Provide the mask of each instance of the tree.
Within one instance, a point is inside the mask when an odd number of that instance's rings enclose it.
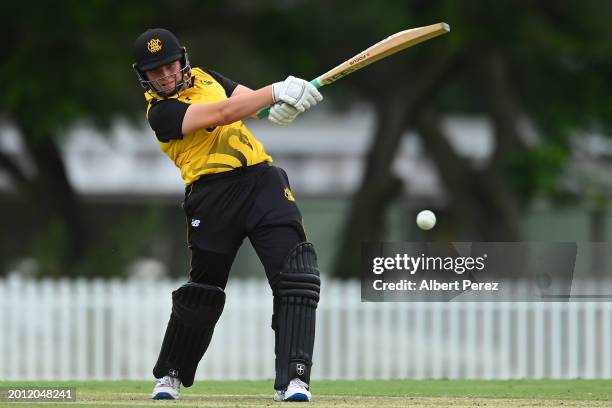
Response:
[[[502,241],[521,240],[520,215],[537,195],[557,195],[558,179],[569,156],[569,136],[579,130],[609,128],[611,84],[608,80],[612,55],[607,44],[611,7],[596,1],[505,1],[492,3],[483,1],[461,2],[445,0],[357,4],[341,1],[328,2],[324,10],[308,2],[300,3],[275,20],[273,11],[260,17],[261,36],[253,35],[258,45],[269,39],[261,51],[284,61],[292,71],[314,75],[338,63],[345,56],[353,55],[375,40],[405,28],[445,21],[451,24],[451,33],[380,62],[334,85],[344,93],[356,94],[371,104],[377,117],[372,144],[366,156],[364,176],[352,199],[341,236],[334,274],[341,277],[357,276],[359,244],[362,240],[382,240],[385,235],[385,215],[389,206],[402,194],[402,186],[391,167],[402,136],[407,130],[416,130],[435,164],[449,198],[449,218],[453,227],[452,239]],[[441,116],[464,113],[478,115],[491,122],[495,148],[490,160],[478,167],[455,152],[440,124]],[[339,104],[348,105],[355,99],[344,96]]]
[[[53,225],[56,231],[55,238],[62,240],[57,269],[49,273],[62,274],[65,267],[73,266],[91,248],[91,234],[83,220],[79,199],[69,181],[60,148],[63,137],[77,121],[87,121],[99,128],[105,129],[117,115],[134,116],[136,94],[133,77],[129,70],[131,43],[149,15],[146,2],[91,2],[69,1],[59,4],[38,4],[30,9],[14,2],[3,6],[4,22],[1,29],[3,39],[12,39],[3,43],[0,74],[5,79],[0,106],[0,113],[4,121],[17,129],[26,151],[36,170],[34,175],[30,175],[21,167],[22,158],[13,158],[0,150],[0,169],[9,175],[13,186],[36,219],[43,237]]]
[[[185,42],[195,44],[189,55],[206,63],[205,55],[214,54],[214,69],[233,62],[245,82],[262,85],[291,72],[310,79],[390,33],[445,20],[451,25],[451,33],[372,65],[325,90],[330,105],[348,108],[357,98],[370,104],[376,115],[373,140],[365,159],[365,174],[353,198],[345,222],[335,274],[344,278],[358,273],[357,258],[360,240],[381,240],[385,235],[385,214],[393,202],[402,195],[402,185],[391,168],[403,134],[415,129],[435,164],[448,195],[453,239],[480,240],[520,240],[519,216],[536,196],[557,194],[557,180],[569,156],[569,136],[578,130],[596,129],[608,133],[612,119],[610,107],[612,54],[607,43],[612,6],[600,1],[485,1],[423,0],[357,3],[346,0],[337,0],[321,5],[311,1],[278,3],[261,2],[182,1],[164,5],[139,2],[63,2],[61,8],[43,7],[27,11],[10,4],[2,10],[10,16],[1,29],[4,39],[19,31],[19,38],[0,49],[2,77],[16,79],[7,82],[0,104],[1,116],[18,128],[38,172],[32,179],[12,158],[0,153],[0,168],[10,175],[15,187],[40,211],[41,225],[50,225],[59,218],[66,227],[66,263],[87,251],[89,236],[79,214],[79,202],[66,177],[58,146],[67,127],[84,118],[102,127],[118,114],[142,113],[132,75],[126,68],[133,39],[146,26],[164,26],[176,31]],[[458,154],[451,146],[440,121],[445,115],[465,113],[481,116],[490,122],[496,147],[490,161],[478,166]],[[195,36],[206,36],[207,42],[189,40]]]

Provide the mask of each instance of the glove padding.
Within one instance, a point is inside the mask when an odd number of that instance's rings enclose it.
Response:
[[[299,115],[300,111],[288,104],[284,102],[273,104],[270,108],[268,116],[268,120],[278,125],[285,126],[289,124]]]
[[[290,76],[283,82],[274,83],[272,86],[273,101],[276,103],[282,101],[292,106],[300,112],[302,112],[314,106],[324,98],[319,92],[315,86],[302,79]]]

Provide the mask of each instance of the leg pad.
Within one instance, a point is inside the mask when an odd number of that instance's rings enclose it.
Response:
[[[166,331],[158,360],[153,370],[154,377],[159,378],[168,375],[180,378],[184,386],[190,387],[193,383],[197,366],[204,354],[210,343],[215,326],[223,310],[225,299],[225,292],[220,288],[215,286],[199,284],[191,282],[180,287],[171,294],[173,303],[171,316]]]
[[[316,312],[320,291],[320,280],[315,250],[311,243],[305,242],[296,246],[286,258],[282,271],[272,284],[274,296],[274,312],[272,326],[275,332],[276,372],[275,389],[284,390],[292,378],[299,378],[308,384],[310,380],[310,369],[312,365],[312,356],[315,334]]]

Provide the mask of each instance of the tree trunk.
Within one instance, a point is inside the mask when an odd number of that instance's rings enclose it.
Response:
[[[589,211],[589,219],[590,239],[592,243],[591,256],[591,276],[601,278],[606,276],[608,260],[608,255],[607,255],[609,246],[606,242],[606,231],[607,210],[605,202],[599,202],[595,208]]]
[[[521,236],[519,225],[520,220],[518,195],[512,191],[507,176],[503,177],[504,167],[504,156],[509,153],[513,154],[522,153],[528,149],[527,144],[522,134],[521,121],[526,118],[521,107],[520,99],[512,85],[511,73],[508,65],[499,53],[491,52],[480,60],[475,72],[477,76],[481,81],[480,94],[484,102],[484,109],[488,111],[493,122],[495,141],[495,151],[487,169],[481,170],[483,185],[489,192],[488,196],[492,199],[488,208],[492,210],[489,215],[493,219],[499,219],[494,228],[486,231],[485,238],[489,240],[518,241]]]
[[[342,278],[347,278],[359,276],[360,245],[362,241],[379,241],[384,238],[385,228],[385,217],[390,204],[402,193],[402,184],[400,179],[392,173],[391,166],[396,156],[402,136],[413,119],[417,108],[424,101],[434,100],[437,94],[458,71],[458,66],[463,64],[470,51],[465,49],[461,54],[446,55],[443,59],[435,59],[422,62],[421,66],[406,72],[404,67],[393,74],[389,72],[378,77],[393,79],[394,83],[392,88],[382,88],[380,83],[362,79],[359,86],[370,99],[376,110],[377,123],[371,146],[366,158],[364,175],[360,186],[352,200],[350,208],[339,240],[340,244],[336,254],[333,275]],[[358,76],[354,79],[359,82]]]
[[[418,131],[428,152],[436,164],[446,191],[450,197],[450,204],[449,211],[451,222],[457,226],[457,239],[493,241],[516,241],[520,239],[519,217],[514,204],[514,197],[510,194],[502,181],[488,169],[480,170],[474,169],[468,160],[459,156],[454,150],[438,125],[439,120],[431,109],[425,108],[418,113],[416,122]]]
[[[42,228],[47,228],[52,221],[59,220],[65,229],[66,233],[65,252],[59,256],[62,268],[67,269],[56,273],[69,274],[75,273],[72,269],[82,257],[88,248],[89,238],[82,215],[80,202],[68,179],[61,152],[52,135],[40,135],[22,123],[19,126],[26,146],[35,164],[37,171],[36,179],[28,186],[27,199],[34,207]]]
[[[398,99],[402,96],[397,94],[389,97],[377,106],[377,126],[367,158],[362,184],[353,198],[347,219],[342,234],[339,238],[340,244],[334,268],[334,275],[341,278],[355,277],[358,273],[362,241],[375,241],[383,238],[385,230],[385,217],[389,204],[400,195],[402,188],[401,180],[391,173],[390,165],[394,159],[403,133],[405,129],[404,106]]]
[[[17,192],[23,192],[29,180],[23,172],[19,165],[10,157],[5,153],[0,151],[0,168],[6,172],[10,179],[13,185]]]
[[[415,121],[417,131],[430,158],[436,165],[441,182],[449,198],[449,205],[446,209],[448,214],[450,237],[454,240],[474,240],[478,235],[479,231],[477,218],[479,213],[472,188],[473,179],[475,176],[468,161],[456,153],[439,126],[437,117],[430,108],[423,107],[419,112]]]

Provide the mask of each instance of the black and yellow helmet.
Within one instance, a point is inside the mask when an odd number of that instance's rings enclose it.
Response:
[[[140,35],[136,40],[134,44],[133,51],[135,61],[133,67],[140,84],[146,91],[156,93],[158,88],[154,87],[156,81],[151,81],[146,78],[145,73],[146,71],[155,69],[178,60],[181,64],[180,76],[181,80],[175,83],[174,93],[178,92],[184,84],[189,82],[191,78],[191,70],[185,46],[181,46],[178,40],[174,34],[168,30],[160,28],[154,29],[149,29]]]

